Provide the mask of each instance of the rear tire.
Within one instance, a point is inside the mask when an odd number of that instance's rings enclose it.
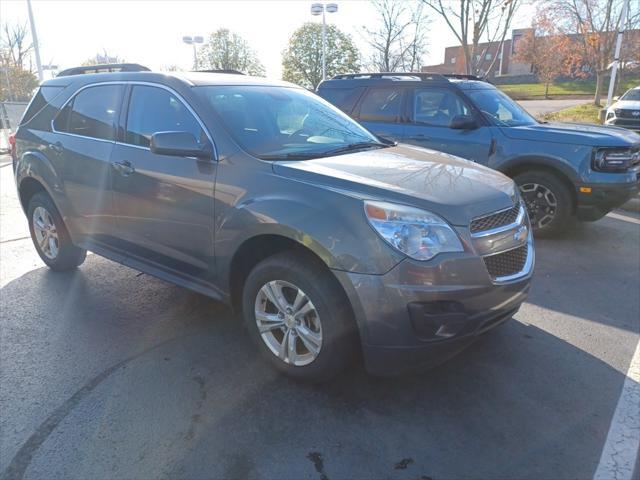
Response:
[[[86,250],[73,245],[70,236],[62,218],[50,197],[45,193],[36,193],[30,200],[28,206],[28,218],[31,237],[37,252],[46,265],[54,271],[65,271],[73,269],[82,264],[86,257]]]
[[[285,252],[268,258],[256,265],[249,275],[245,283],[242,296],[242,310],[244,319],[249,332],[265,359],[281,372],[296,379],[317,382],[327,381],[343,370],[357,350],[355,323],[345,295],[336,280],[324,266],[305,255],[292,252]]]
[[[527,207],[532,227],[536,236],[541,237],[554,236],[568,227],[572,216],[573,204],[571,193],[565,184],[555,175],[547,171],[533,170],[516,175],[514,179],[520,190],[521,195]]]

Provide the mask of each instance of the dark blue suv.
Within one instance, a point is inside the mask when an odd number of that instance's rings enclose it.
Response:
[[[625,202],[638,191],[640,172],[640,135],[624,129],[575,124],[550,124],[537,121],[507,96],[489,83],[472,76],[456,75],[379,73],[340,75],[319,84],[318,94],[358,120],[373,133],[402,142],[448,153],[494,168],[513,178],[519,186],[537,234],[552,234],[564,228],[571,217],[591,221],[597,220]]]

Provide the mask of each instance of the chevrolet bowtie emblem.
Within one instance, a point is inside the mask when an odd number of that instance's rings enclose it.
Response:
[[[528,227],[525,225],[523,225],[514,233],[513,238],[514,240],[520,242],[525,242],[528,236]]]

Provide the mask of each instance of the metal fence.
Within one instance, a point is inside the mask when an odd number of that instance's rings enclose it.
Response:
[[[7,151],[9,148],[8,141],[8,137],[10,133],[15,131],[26,109],[28,102],[0,102],[0,151]]]

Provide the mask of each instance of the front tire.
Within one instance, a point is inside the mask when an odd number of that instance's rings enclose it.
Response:
[[[243,317],[251,336],[263,355],[277,370],[297,379],[318,382],[327,381],[343,370],[356,350],[355,326],[347,300],[337,281],[324,266],[302,254],[287,252],[267,258],[254,267],[245,283],[242,299]]]
[[[28,216],[31,238],[40,257],[49,268],[56,271],[65,271],[73,269],[82,264],[86,257],[86,250],[73,245],[70,236],[62,218],[50,197],[44,193],[37,193],[30,199],[28,207]]]
[[[555,235],[567,228],[570,223],[573,209],[573,203],[571,193],[565,184],[554,174],[544,171],[529,171],[517,175],[513,178],[519,189],[527,208],[529,216],[535,235],[539,237],[546,237]]]

